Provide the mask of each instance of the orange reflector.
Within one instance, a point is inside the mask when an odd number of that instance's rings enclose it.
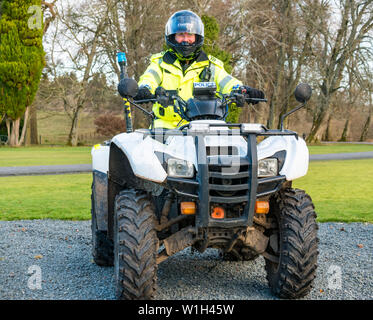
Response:
[[[267,201],[256,201],[255,208],[255,212],[259,214],[267,214],[269,211],[269,202]]]
[[[180,207],[181,205],[181,213],[186,215],[195,214],[196,212],[196,206],[195,202],[181,202]]]
[[[211,212],[211,217],[215,219],[224,219],[225,215],[225,212],[223,208],[221,207],[215,207],[213,210],[212,214]]]

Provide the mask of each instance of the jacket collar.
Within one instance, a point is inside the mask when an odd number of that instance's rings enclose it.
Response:
[[[201,49],[201,51],[197,57],[196,62],[207,61],[209,60],[207,54],[203,51]]]
[[[194,73],[190,73],[190,71],[203,67],[208,65],[208,61],[209,61],[208,57],[205,52],[201,51],[195,60],[192,61],[189,66],[184,73],[181,65],[179,61],[174,53],[170,51],[166,51],[166,52],[160,62],[161,67],[166,69],[170,72],[174,74],[178,75],[186,80],[194,76]]]
[[[166,52],[163,57],[163,61],[167,63],[168,64],[174,64],[174,63],[177,59],[176,55],[171,51],[166,51]],[[193,64],[193,62],[198,62],[207,61],[209,60],[207,54],[203,51],[201,49],[201,51],[195,60],[189,65]]]

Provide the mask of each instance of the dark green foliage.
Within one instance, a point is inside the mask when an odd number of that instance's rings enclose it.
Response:
[[[0,115],[7,114],[8,117],[14,120],[20,118],[23,114],[27,106],[31,104],[36,94],[44,65],[44,53],[42,45],[43,30],[42,25],[38,28],[29,28],[29,22],[33,21],[32,15],[36,12],[28,13],[28,9],[32,6],[36,5],[41,6],[41,0],[2,0],[0,6],[1,10],[0,23]]]
[[[223,62],[225,70],[229,73],[232,71],[231,60],[232,57],[230,53],[223,50],[219,47],[218,43],[220,28],[218,23],[215,18],[211,16],[203,15],[201,18],[204,24],[205,32],[205,37],[204,42],[203,49],[206,53],[211,55],[217,58]],[[229,113],[226,119],[227,122],[233,123],[237,123],[238,121],[241,110],[234,105],[229,106]]]
[[[232,57],[230,53],[223,50],[218,46],[219,35],[220,29],[219,25],[215,18],[211,16],[203,15],[201,18],[204,24],[205,30],[205,35],[204,44],[202,48],[206,53],[211,55],[221,60],[224,64],[225,69],[229,74],[232,70],[232,67],[230,61]]]

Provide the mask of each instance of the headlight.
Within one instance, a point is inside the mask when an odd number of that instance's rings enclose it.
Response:
[[[168,175],[172,177],[188,178],[192,178],[194,175],[194,168],[193,163],[190,162],[185,160],[175,159],[171,158],[167,160],[168,166]]]
[[[278,174],[278,160],[273,158],[269,158],[265,159],[259,160],[258,165],[258,177],[264,177],[277,176]]]

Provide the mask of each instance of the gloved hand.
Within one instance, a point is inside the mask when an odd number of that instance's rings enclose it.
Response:
[[[243,94],[244,93],[246,95],[246,99],[247,103],[255,104],[259,103],[259,101],[251,100],[250,98],[264,99],[265,97],[264,92],[260,90],[247,86],[241,86],[240,88]],[[250,99],[247,99],[248,98]]]
[[[158,102],[160,104],[165,108],[173,104],[173,102],[170,96],[169,92],[168,92],[162,87],[157,87],[155,91],[155,95]]]
[[[154,98],[154,96],[151,92],[148,87],[144,86],[142,87],[140,87],[137,94],[134,98],[135,101],[142,100],[150,99]]]
[[[233,102],[235,103],[237,107],[241,108],[244,107],[245,103],[245,96],[243,93],[243,87],[238,86],[234,86],[231,91],[230,96],[234,98]],[[246,90],[245,91],[246,93]]]
[[[231,92],[231,96],[233,96],[235,98],[234,103],[235,103],[237,107],[241,108],[244,107],[245,103],[245,95],[240,92],[242,91],[238,90],[232,90]]]

